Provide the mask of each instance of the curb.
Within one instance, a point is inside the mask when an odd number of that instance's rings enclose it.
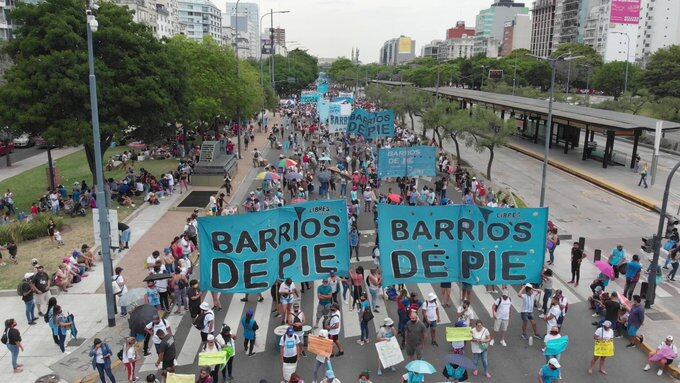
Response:
[[[549,165],[575,176],[619,196],[651,211],[660,212],[660,208],[655,203],[620,189],[617,187],[601,179],[575,169],[563,163],[549,159],[548,161]],[[506,142],[505,146],[520,153],[538,160],[543,161],[543,156],[515,145]]]
[[[668,374],[674,378],[679,379],[680,379],[680,369],[679,369],[672,364],[667,366],[667,370]],[[656,350],[657,349],[650,346],[645,343],[641,343],[639,349],[645,353],[647,355]]]
[[[79,379],[74,382],[75,383],[96,383],[99,381],[99,377],[98,373],[94,373]],[[123,364],[121,360],[116,360],[111,363],[111,370],[117,369],[119,367]]]

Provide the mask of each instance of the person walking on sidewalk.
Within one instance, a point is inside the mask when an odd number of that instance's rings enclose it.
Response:
[[[135,382],[139,379],[135,376],[136,363],[139,358],[136,347],[135,348],[136,341],[134,337],[128,337],[122,351],[122,361],[126,369],[127,377],[129,383]]]
[[[18,363],[18,356],[20,351],[23,352],[24,350],[22,343],[21,335],[18,329],[16,329],[18,323],[13,319],[7,319],[5,322],[5,329],[1,338],[2,343],[6,345],[11,354],[11,360],[14,374],[19,373],[23,371],[23,365]]]
[[[574,242],[571,252],[571,269],[572,279],[567,283],[574,283],[577,287],[580,280],[580,269],[583,258],[585,258],[585,254],[581,248],[580,250],[580,246],[578,242]]]
[[[24,279],[20,283],[18,287],[18,293],[20,294],[25,305],[25,312],[27,320],[28,325],[34,325],[36,319],[35,312],[34,289],[31,282],[33,275],[34,274],[29,272],[24,275]]]
[[[638,183],[638,186],[641,186],[644,182],[644,188],[648,188],[648,185],[646,179],[648,171],[648,164],[645,162],[644,161],[642,169],[640,173],[640,179]]]
[[[110,346],[98,338],[94,338],[93,345],[89,353],[91,360],[93,369],[98,371],[101,383],[106,383],[105,375],[108,376],[111,383],[115,383],[116,381],[111,368],[111,360],[112,352]]]
[[[641,303],[641,297],[638,295],[634,295],[632,298],[632,306],[628,317],[627,330],[630,341],[628,345],[625,346],[629,348],[634,347],[640,343],[640,338],[636,335],[644,322],[644,307]]]

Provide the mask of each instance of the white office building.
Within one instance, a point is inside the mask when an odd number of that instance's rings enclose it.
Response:
[[[198,41],[202,41],[205,37],[210,36],[219,44],[223,44],[222,31],[222,19],[220,10],[214,4],[208,0],[183,0],[178,2],[179,12],[179,19],[181,23],[186,25],[186,36],[190,39]]]
[[[228,2],[226,5],[226,13],[229,17],[223,18],[223,22],[228,23],[230,27],[236,29],[236,17],[238,17],[238,24],[237,39],[239,42],[239,53],[240,57],[249,58],[260,58],[260,38],[268,37],[260,34],[260,20],[259,7],[257,3],[248,3],[240,2],[238,5],[238,14],[236,14],[236,3]]]
[[[617,0],[591,0],[591,7],[584,32],[584,44],[591,46],[600,54],[605,62],[620,61],[627,61],[634,62],[637,48],[638,25],[639,21],[633,18],[628,18],[624,20],[618,18],[616,12],[612,14],[612,3]]]
[[[641,18],[638,30],[636,59],[640,64],[645,65],[652,54],[661,49],[680,44],[680,0],[642,0]]]

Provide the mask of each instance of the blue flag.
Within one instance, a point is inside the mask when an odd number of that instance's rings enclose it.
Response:
[[[378,170],[378,175],[380,179],[400,177],[410,177],[433,176],[437,175],[435,166],[436,160],[436,148],[428,146],[415,146],[413,147],[383,148],[379,149]]]
[[[347,133],[351,135],[360,135],[370,140],[381,138],[393,137],[395,134],[395,115],[393,110],[385,110],[374,113],[369,112],[363,109],[355,109],[352,113],[349,119]]]
[[[557,356],[562,354],[568,348],[569,342],[569,336],[563,336],[560,338],[551,340],[547,342],[544,355],[549,356]]]

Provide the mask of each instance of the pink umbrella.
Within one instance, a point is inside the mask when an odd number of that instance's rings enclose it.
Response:
[[[612,279],[614,275],[614,271],[612,266],[606,262],[601,260],[595,262],[595,266],[601,271],[601,273]]]
[[[302,203],[306,202],[307,200],[303,198],[296,198],[291,200],[291,204],[295,204]]]
[[[631,308],[631,302],[627,299],[623,293],[624,292],[620,292],[618,295],[618,298],[623,306],[625,306],[629,311]]]

